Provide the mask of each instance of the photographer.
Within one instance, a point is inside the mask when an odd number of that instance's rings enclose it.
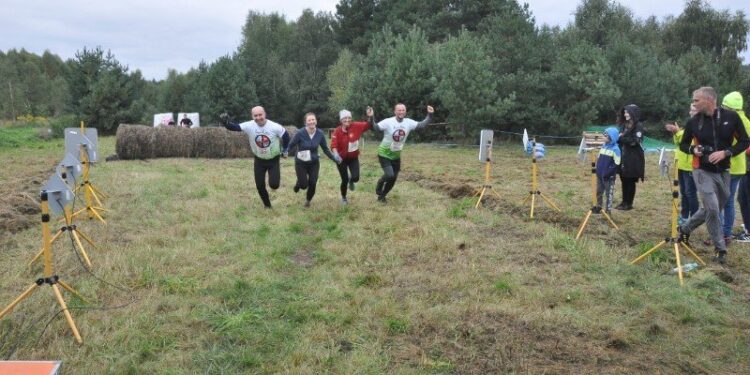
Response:
[[[695,168],[692,174],[703,206],[688,221],[678,228],[681,242],[687,242],[692,231],[705,222],[716,252],[716,260],[722,264],[726,262],[727,250],[723,236],[719,216],[720,210],[726,203],[729,196],[729,176],[730,157],[744,152],[750,145],[750,140],[737,112],[717,107],[717,93],[712,87],[702,87],[694,91],[692,101],[698,113],[690,119],[686,125],[680,148],[684,152],[693,155],[693,164]]]

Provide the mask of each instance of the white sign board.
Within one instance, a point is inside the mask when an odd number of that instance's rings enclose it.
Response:
[[[164,113],[156,114],[154,115],[153,126],[156,127],[161,125],[166,126],[167,126],[170,121],[174,121],[173,115],[170,111],[170,113]]]
[[[180,126],[181,124],[182,119],[186,116],[187,118],[191,120],[192,124],[189,128],[196,128],[200,127],[200,118],[199,113],[185,113],[179,112],[177,118],[176,125]]]
[[[481,130],[480,138],[479,161],[483,162],[487,162],[491,160],[492,145],[493,141],[494,133],[492,130],[483,129],[485,130]]]

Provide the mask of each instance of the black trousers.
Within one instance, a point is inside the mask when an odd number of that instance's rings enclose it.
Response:
[[[360,166],[358,157],[353,159],[345,159],[339,164],[337,166],[341,179],[340,192],[341,190],[341,196],[345,198],[347,193],[347,188],[348,182],[358,182],[360,177]]]
[[[278,189],[280,185],[280,165],[279,161],[280,157],[276,155],[276,157],[268,160],[262,159],[256,157],[254,163],[254,176],[256,188],[265,207],[271,208],[271,204],[268,192],[266,188],[266,173],[269,175],[268,183],[272,190]]]
[[[310,202],[315,195],[318,178],[320,165],[319,160],[304,162],[295,159],[295,170],[297,178],[296,186],[303,190],[307,190],[306,198]]]
[[[632,206],[636,192],[636,188],[637,182],[639,178],[637,177],[621,177],[622,185],[622,194],[623,196],[622,203]]]
[[[386,196],[391,190],[394,186],[396,182],[398,175],[400,171],[400,159],[393,160],[379,156],[378,157],[381,167],[384,171],[384,175],[378,180],[376,188],[376,193],[381,196]]]

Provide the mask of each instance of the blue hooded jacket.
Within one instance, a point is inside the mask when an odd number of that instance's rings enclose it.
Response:
[[[604,144],[600,150],[596,165],[596,173],[599,178],[606,179],[613,177],[617,173],[621,160],[621,151],[617,143],[619,136],[619,131],[613,127],[605,128],[604,134],[608,135],[610,139],[609,143]]]

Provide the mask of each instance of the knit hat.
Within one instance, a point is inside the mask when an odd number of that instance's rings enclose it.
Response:
[[[351,118],[352,116],[351,112],[347,110],[341,110],[339,113],[339,119],[342,120],[347,117]]]
[[[742,110],[743,106],[743,98],[740,92],[736,91],[728,94],[723,98],[722,105],[728,108],[735,110]]]

